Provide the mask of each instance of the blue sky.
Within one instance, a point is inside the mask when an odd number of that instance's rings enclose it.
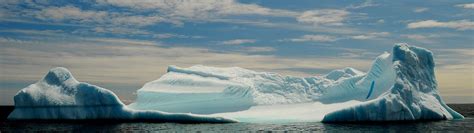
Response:
[[[63,66],[71,70],[78,80],[95,84],[113,90],[124,100],[133,100],[135,91],[145,83],[156,79],[165,73],[168,65],[186,67],[199,64],[222,67],[237,66],[259,71],[270,71],[288,75],[303,76],[320,75],[332,70],[350,66],[362,70],[367,70],[374,58],[385,51],[390,51],[394,43],[406,43],[427,48],[433,51],[436,57],[436,72],[441,94],[449,102],[474,102],[474,37],[474,1],[459,0],[443,1],[439,0],[427,1],[414,1],[410,0],[392,1],[388,0],[370,1],[339,0],[335,1],[325,0],[240,0],[139,0],[135,1],[117,0],[81,0],[77,1],[21,0],[2,0],[0,4],[0,104],[12,104],[12,96],[20,89],[38,80],[52,67]]]

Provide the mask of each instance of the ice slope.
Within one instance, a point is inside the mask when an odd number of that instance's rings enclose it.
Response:
[[[169,66],[167,73],[158,79],[145,84],[137,93],[137,100],[128,107],[135,109],[143,109],[160,110],[172,112],[190,112],[198,114],[208,114],[215,116],[231,117],[243,122],[279,122],[342,121],[405,120],[442,119],[450,119],[463,118],[459,114],[447,107],[439,96],[436,87],[436,82],[433,72],[434,65],[431,52],[427,50],[402,44],[396,44],[391,54],[386,52],[377,57],[373,62],[367,74],[351,68],[336,70],[322,76],[303,77],[283,76],[275,73],[263,72],[257,72],[237,67],[223,68],[210,67],[200,65],[184,68]]]
[[[205,122],[214,123],[235,122],[235,120],[218,117],[203,116],[199,115],[176,113],[169,113],[158,111],[136,110],[130,109],[123,104],[114,93],[106,89],[90,84],[77,81],[67,69],[59,67],[50,70],[45,77],[36,83],[29,86],[19,91],[14,98],[15,105],[15,109],[8,117],[9,120],[29,120],[33,119],[50,120],[79,120],[102,119],[133,120],[142,120],[162,122]]]
[[[428,50],[421,48],[404,44],[397,44],[393,49],[393,67],[396,73],[396,78],[395,82],[387,92],[375,99],[355,106],[345,108],[328,114],[324,117],[323,121],[326,122],[351,121],[388,121],[411,120],[432,120],[455,119],[463,119],[463,116],[448,107],[441,98],[438,92],[436,79],[434,73],[434,65],[433,54]]]

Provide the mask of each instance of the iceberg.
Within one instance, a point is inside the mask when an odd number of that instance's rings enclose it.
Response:
[[[375,58],[369,70],[365,73],[350,67],[339,70],[335,70],[325,75],[306,77],[285,76],[269,72],[257,72],[242,68],[236,67],[221,68],[198,65],[187,68],[182,68],[175,66],[169,66],[166,74],[155,80],[147,83],[137,91],[137,100],[127,107],[138,110],[160,110],[169,112],[190,113],[231,118],[244,122],[313,122],[317,121],[328,122],[373,121],[425,120],[463,119],[463,116],[448,107],[439,95],[434,72],[434,62],[432,53],[428,50],[405,44],[395,44],[392,53],[386,52]]]
[[[58,67],[50,70],[43,79],[19,91],[14,97],[15,107],[14,111],[8,116],[8,120],[95,120],[99,119],[106,120],[123,120],[127,121],[131,120],[159,122],[207,123],[219,123],[236,122],[235,120],[226,118],[218,117],[205,116],[186,113],[169,113],[160,111],[146,110],[134,110],[129,108],[122,103],[114,93],[106,89],[86,83],[78,82],[66,68]]]
[[[396,44],[391,53],[386,52],[376,57],[368,71],[364,72],[349,67],[332,71],[325,75],[305,77],[286,76],[270,72],[259,72],[237,67],[222,68],[198,65],[187,68],[183,68],[176,66],[169,66],[167,72],[158,79],[147,83],[137,90],[137,99],[131,105],[124,105],[113,92],[97,86],[82,82],[78,82],[66,68],[59,67],[51,69],[43,79],[19,91],[14,98],[15,110],[8,116],[8,120],[85,120],[98,119],[196,123],[200,122],[211,123],[243,122],[262,123],[303,122],[343,122],[376,121],[439,120],[463,119],[464,117],[446,105],[440,96],[437,87],[437,83],[434,73],[434,62],[433,55],[429,50],[405,44]]]

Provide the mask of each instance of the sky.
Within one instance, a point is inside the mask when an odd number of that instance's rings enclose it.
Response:
[[[323,75],[331,70],[352,67],[367,72],[374,58],[386,51],[390,52],[395,43],[406,43],[432,50],[435,56],[436,72],[440,93],[447,103],[474,103],[474,1],[466,0],[433,0],[429,1],[413,0],[277,0],[98,0],[79,0],[75,1],[51,0],[0,0],[0,105],[13,105],[13,95],[21,89],[41,79],[51,68],[60,66],[68,68],[79,81],[91,83],[114,91],[126,103],[133,101],[136,95],[135,91],[147,82],[155,80],[165,73],[168,65],[187,67],[200,64],[209,66],[226,67],[236,66],[253,70],[275,72],[285,75],[302,76]]]

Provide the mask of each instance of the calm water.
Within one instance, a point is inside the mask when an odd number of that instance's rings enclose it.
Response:
[[[63,132],[63,131],[96,132],[106,131],[119,132],[136,131],[157,132],[165,131],[180,132],[242,132],[273,131],[331,131],[329,132],[337,131],[352,131],[350,132],[358,131],[362,132],[369,131],[379,131],[384,132],[391,131],[416,132],[437,131],[446,132],[444,131],[456,132],[463,131],[470,132],[474,131],[474,118],[467,118],[464,120],[440,121],[426,122],[393,123],[385,123],[379,124],[375,123],[369,124],[334,124],[312,123],[271,124],[234,123],[230,124],[186,124],[164,123],[117,123],[113,124],[97,123],[39,123],[5,122],[0,123],[0,131],[4,132],[45,131],[58,131]]]

